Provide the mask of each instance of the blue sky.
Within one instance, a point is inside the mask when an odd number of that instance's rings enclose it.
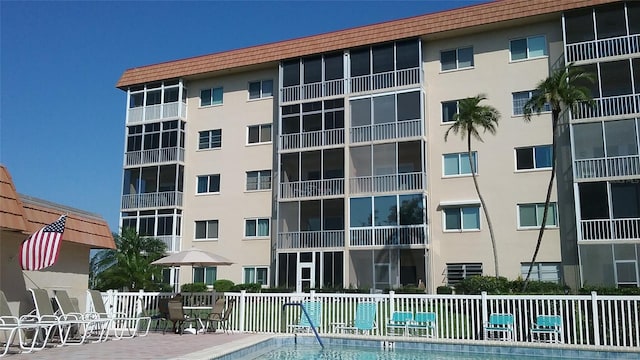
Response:
[[[99,214],[107,221],[112,231],[117,232],[121,190],[126,94],[114,87],[122,72],[129,68],[371,24],[484,2],[455,0],[443,1],[426,0],[406,1],[353,1],[134,1],[130,2],[102,1],[91,2],[69,1],[62,2],[0,1],[0,162],[8,167],[18,192]]]

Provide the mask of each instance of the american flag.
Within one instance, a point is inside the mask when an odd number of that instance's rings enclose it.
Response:
[[[23,270],[39,270],[53,265],[56,261],[58,257],[61,245],[61,238],[65,228],[65,224],[67,215],[62,215],[57,221],[45,226],[40,230],[32,235],[21,244],[20,251],[20,265]]]

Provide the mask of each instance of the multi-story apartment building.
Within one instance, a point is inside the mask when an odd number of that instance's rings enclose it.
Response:
[[[476,274],[495,275],[494,258],[486,220],[472,181],[466,140],[443,136],[452,123],[460,99],[481,94],[502,114],[496,135],[481,132],[483,142],[473,139],[473,157],[478,181],[494,226],[500,275],[515,278],[527,272],[536,243],[551,165],[551,113],[547,111],[525,123],[521,109],[538,82],[563,63],[574,62],[598,73],[599,82],[593,89],[599,109],[565,113],[560,133],[558,185],[553,194],[544,240],[533,271],[534,279],[564,282],[574,287],[583,283],[638,284],[639,205],[634,178],[640,179],[636,125],[640,103],[638,70],[640,7],[634,2],[598,0],[540,1],[505,0],[379,24],[126,70],[116,86],[127,92],[127,131],[121,225],[136,227],[140,233],[165,239],[171,251],[196,246],[233,259],[235,265],[215,268],[185,268],[182,274],[167,272],[167,282],[212,281],[217,278],[294,288],[355,287],[379,290],[425,281],[430,291]]]

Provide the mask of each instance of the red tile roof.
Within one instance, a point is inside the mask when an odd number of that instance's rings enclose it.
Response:
[[[15,231],[24,233],[25,237],[37,231],[47,224],[54,222],[63,212],[68,214],[64,234],[62,240],[91,246],[91,248],[102,248],[115,249],[115,243],[110,230],[105,220],[99,216],[76,209],[19,194],[15,191],[15,187],[8,171],[4,166],[0,164],[0,229],[8,231]]]
[[[435,13],[434,13],[328,33],[239,49],[134,68],[126,70],[116,84],[118,88],[124,89],[128,86],[161,80],[202,74],[222,70],[277,61],[314,54],[351,48],[359,46],[433,34],[477,26],[512,20],[522,19],[534,16],[557,13],[567,10],[620,1],[621,0],[502,0]]]

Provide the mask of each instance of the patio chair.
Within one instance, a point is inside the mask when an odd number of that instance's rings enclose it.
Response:
[[[485,323],[483,328],[484,332],[484,339],[489,340],[491,334],[497,334],[497,338],[492,338],[501,341],[514,341],[514,315],[507,313],[491,313],[488,322]]]
[[[29,315],[24,315],[19,318],[12,314],[4,292],[0,289],[0,333],[4,333],[4,343],[0,342],[0,344],[3,348],[0,357],[6,355],[9,351],[10,347],[15,345],[16,334],[20,352],[25,353],[44,348],[52,330],[52,326],[40,324],[35,316]],[[43,332],[39,348],[35,347],[42,330]],[[29,340],[26,336],[26,332],[32,332],[32,338]]]
[[[436,338],[437,336],[437,316],[435,312],[416,312],[414,319],[407,324],[408,334],[415,336],[422,336]]]
[[[562,326],[562,320],[561,316],[555,315],[538,315],[535,322],[530,329],[532,341],[555,343],[560,343],[563,341]]]
[[[309,320],[302,310],[300,312],[300,316],[298,324],[292,324],[287,326],[295,332],[311,332],[312,325],[316,330],[321,326],[322,310],[322,303],[318,301],[306,301],[302,303],[302,304],[310,318],[311,322]]]
[[[113,311],[111,312],[107,312],[106,307],[102,298],[102,294],[97,290],[87,290],[90,296],[89,297],[94,310],[101,318],[107,318],[111,320],[111,325],[114,330],[115,337],[119,339],[124,338],[132,338],[136,336],[147,336],[150,329],[151,323],[151,316],[129,316],[125,313]],[[127,336],[125,336],[125,332],[127,332]]]
[[[154,329],[157,331],[161,323],[163,323],[167,321],[168,317],[168,304],[169,298],[159,298],[158,301],[158,312],[155,314],[150,316],[151,320],[151,323],[155,321],[155,325],[156,324]]]
[[[407,327],[409,323],[413,320],[413,313],[408,311],[393,311],[390,321],[386,325],[386,331],[387,335],[407,335]]]
[[[377,306],[375,302],[362,302],[357,304],[355,317],[352,323],[347,325],[343,323],[333,323],[335,331],[340,332],[370,333],[373,330],[377,328],[376,321]]]
[[[182,301],[177,299],[172,299],[168,301],[168,315],[169,315],[167,320],[173,323],[173,329],[181,335],[183,334],[185,329],[184,326],[186,324],[191,324],[200,325],[203,332],[205,327],[201,319],[197,317],[193,317],[185,313],[183,307]],[[167,326],[168,328],[168,322],[163,331],[163,335],[166,331]],[[199,333],[198,332],[197,326],[195,333]]]
[[[57,335],[59,340],[58,346],[62,346],[67,344],[79,344],[84,343],[85,338],[84,337],[72,339],[69,343],[70,334],[76,335],[78,328],[83,325],[83,322],[73,317],[61,316],[57,314],[53,307],[51,299],[48,294],[47,290],[43,289],[33,289],[29,289],[32,296],[35,307],[35,315],[38,319],[38,322],[44,326],[50,326]]]
[[[78,343],[83,343],[92,336],[95,338],[95,342],[102,342],[107,340],[109,327],[112,319],[100,317],[99,314],[91,312],[87,313],[80,312],[76,305],[75,306],[73,300],[65,290],[54,290],[54,298],[58,308],[58,312],[68,320],[76,322],[78,328],[82,333]]]
[[[209,330],[210,325],[213,332],[218,326],[223,329],[225,333],[229,334],[229,328],[228,323],[235,304],[235,299],[229,299],[227,307],[221,314],[212,312],[207,319],[205,327],[205,330]],[[224,305],[224,299],[223,302]]]

